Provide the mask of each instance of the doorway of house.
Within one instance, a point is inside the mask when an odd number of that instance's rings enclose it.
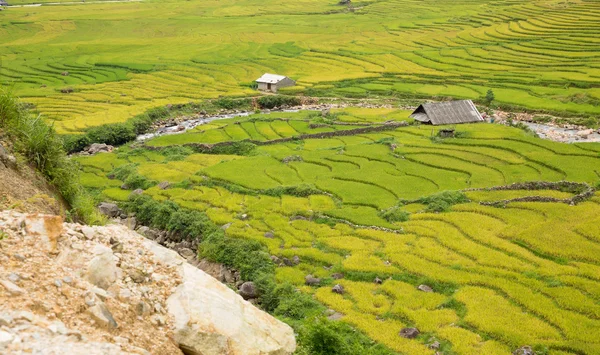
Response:
[[[272,84],[270,83],[267,84],[267,89],[270,90],[271,90],[271,88]]]

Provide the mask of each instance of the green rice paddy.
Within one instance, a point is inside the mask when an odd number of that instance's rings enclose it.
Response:
[[[354,2],[351,7],[338,5],[336,1],[214,1],[151,0],[140,2],[110,3],[87,3],[52,6],[10,8],[0,13],[0,82],[13,86],[16,93],[32,104],[62,132],[79,132],[87,127],[123,121],[152,107],[228,95],[252,95],[251,82],[266,71],[290,76],[299,83],[287,93],[348,97],[385,96],[478,98],[492,87],[498,102],[535,109],[568,112],[584,115],[600,115],[599,63],[600,3],[589,0],[530,0],[526,1],[442,0],[407,1],[391,0]],[[30,0],[13,0],[8,3],[21,4]],[[357,112],[349,112],[348,117],[357,117]]]
[[[600,229],[600,193],[577,205],[553,202],[513,202],[499,208],[478,203],[534,196],[569,199],[577,192],[553,190],[486,190],[478,189],[526,181],[569,181],[597,184],[600,179],[600,144],[563,144],[544,141],[518,129],[494,124],[457,125],[461,138],[432,139],[432,127],[410,126],[374,133],[277,143],[268,140],[299,133],[310,133],[306,111],[272,117],[256,115],[202,126],[189,133],[155,138],[139,148],[122,147],[115,152],[77,158],[84,172],[82,182],[104,199],[125,200],[129,192],[118,187],[125,182],[114,178],[114,168],[130,166],[150,184],[144,192],[158,200],[170,200],[188,208],[206,212],[215,223],[226,225],[228,236],[259,241],[276,257],[301,258],[299,265],[276,268],[277,281],[290,283],[341,315],[341,319],[399,354],[434,354],[427,346],[432,337],[442,344],[440,354],[509,354],[521,345],[530,345],[545,355],[600,354]],[[231,127],[245,128],[228,135],[230,141],[249,139],[247,125],[263,133],[272,130],[248,156],[187,153],[174,160],[165,140],[194,135],[194,143],[222,142]],[[421,197],[464,189],[467,202],[452,205],[447,212],[434,212]],[[355,116],[375,127],[383,121],[379,110],[345,109],[337,117]],[[395,206],[408,213],[408,221],[396,222],[384,219],[381,211]],[[314,192],[308,195],[270,194],[273,189],[312,186]],[[401,328],[415,326],[423,333],[416,340],[399,337]],[[310,274],[323,279],[319,286],[304,286],[304,277]],[[347,291],[342,295],[330,291],[333,284],[340,284]],[[167,180],[176,185],[162,191],[156,184]],[[419,284],[431,285],[433,294],[417,290]],[[338,129],[339,121],[313,129]],[[344,279],[334,280],[333,273],[344,273]],[[375,276],[383,280],[382,284],[373,283]],[[265,237],[266,232],[273,232],[274,238]]]

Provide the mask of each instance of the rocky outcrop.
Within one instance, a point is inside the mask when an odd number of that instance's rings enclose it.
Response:
[[[0,212],[0,229],[5,237],[0,242],[0,323],[3,315],[21,312],[48,316],[48,323],[59,322],[53,327],[62,331],[53,332],[48,326],[36,332],[35,339],[48,348],[63,343],[73,347],[73,354],[83,354],[90,344],[96,344],[110,353],[165,354],[246,354],[250,355],[291,354],[295,349],[295,339],[291,328],[255,307],[229,288],[189,263],[175,251],[167,249],[122,226],[93,227],[62,223],[59,217],[42,215],[26,215],[11,211]],[[10,331],[3,327],[1,336],[12,341],[0,341],[0,353],[5,353],[15,337],[28,338],[27,331],[22,329],[16,324]],[[69,329],[82,336],[73,338],[63,328]]]
[[[113,146],[102,143],[93,143],[83,151],[91,155],[99,153],[111,152],[115,149],[114,148]]]

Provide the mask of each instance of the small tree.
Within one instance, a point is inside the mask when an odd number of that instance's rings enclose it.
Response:
[[[495,99],[495,97],[494,93],[492,89],[489,89],[486,94],[485,99],[486,104],[489,106]]]

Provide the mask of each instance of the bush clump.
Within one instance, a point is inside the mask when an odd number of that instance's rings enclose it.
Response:
[[[395,353],[381,345],[375,343],[363,334],[357,331],[347,324],[342,322],[335,322],[324,319],[319,319],[304,328],[300,331],[299,338],[300,349],[297,353],[301,354],[322,355],[353,355],[357,354],[372,355],[390,355]]]
[[[391,223],[396,222],[403,222],[408,221],[409,217],[410,217],[410,213],[402,209],[398,206],[394,206],[394,207],[389,208],[380,212],[379,215],[382,218]]]
[[[212,233],[219,228],[210,220],[206,214],[201,212],[182,208],[171,201],[160,202],[153,199],[150,196],[141,194],[132,194],[129,199],[124,205],[126,211],[135,213],[138,221],[142,224],[168,231],[177,235],[181,238],[192,239],[199,239],[203,236]]]
[[[307,197],[311,195],[323,194],[324,192],[318,189],[313,185],[309,184],[302,184],[295,186],[278,186],[274,188],[259,191],[262,194],[277,197],[285,195],[290,195],[300,197]]]
[[[194,150],[200,153],[209,154],[237,155],[246,156],[250,155],[257,146],[253,143],[241,141],[239,142],[234,142],[230,144],[218,145],[211,147],[194,146]]]
[[[427,205],[426,212],[444,212],[449,211],[451,206],[456,204],[465,203],[470,201],[463,192],[459,191],[443,191],[443,192],[418,199],[419,200],[414,201],[420,203]]]
[[[128,189],[147,189],[155,185],[157,182],[149,179],[137,173],[137,164],[128,164],[117,167],[109,174],[124,182]]]
[[[276,107],[289,106],[297,106],[301,104],[300,98],[294,96],[274,95],[266,95],[268,96],[263,96],[258,99],[257,102],[260,108],[267,109],[272,109]]]

